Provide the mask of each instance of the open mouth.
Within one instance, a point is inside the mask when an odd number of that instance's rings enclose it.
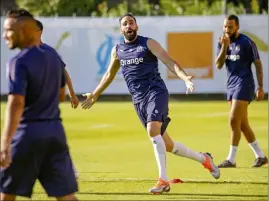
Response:
[[[133,32],[133,30],[129,30],[128,29],[127,34],[132,34]]]

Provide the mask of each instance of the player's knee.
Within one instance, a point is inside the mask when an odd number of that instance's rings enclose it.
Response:
[[[174,147],[174,145],[170,143],[165,143],[166,147],[166,151],[168,152],[172,152],[172,151]]]
[[[153,137],[159,135],[161,131],[161,123],[159,122],[154,121],[152,122],[148,122],[147,125],[147,131],[150,137]]]
[[[234,129],[240,129],[241,123],[241,122],[240,118],[234,115],[231,115],[229,119],[229,123],[231,128]]]

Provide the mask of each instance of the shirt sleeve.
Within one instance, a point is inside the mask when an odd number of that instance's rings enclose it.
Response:
[[[17,94],[25,96],[28,82],[27,79],[27,74],[26,67],[24,64],[23,65],[19,59],[14,59],[10,61],[7,66],[7,71],[8,89],[9,90],[8,93],[11,94]]]
[[[66,65],[63,61],[60,55],[57,53],[57,55],[60,61],[62,67],[66,67]]]
[[[65,70],[66,65],[63,61],[60,55],[56,52],[59,60],[60,62],[61,67],[62,71],[61,82],[61,88],[65,86],[66,82],[65,72],[66,68]]]
[[[257,47],[255,43],[253,41],[249,40],[249,58],[251,58],[251,62],[254,62],[256,60],[260,60],[259,51],[258,53]]]

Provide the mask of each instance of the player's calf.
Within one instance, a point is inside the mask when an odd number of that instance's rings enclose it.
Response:
[[[231,133],[232,140],[231,144],[234,146],[238,146],[239,142],[241,138],[241,119],[239,117],[235,116],[231,116],[229,120],[230,127],[232,132]]]

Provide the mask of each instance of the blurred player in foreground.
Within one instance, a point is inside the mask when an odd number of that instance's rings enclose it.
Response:
[[[65,63],[63,63],[65,76],[67,86],[69,91],[69,95],[72,108],[76,109],[79,104],[79,101],[74,91],[73,86],[71,79],[71,78],[68,73],[66,69]],[[41,36],[43,32],[43,23],[38,20],[36,20],[37,25],[38,27],[37,36],[38,38],[36,39],[40,41],[40,44],[42,44],[50,48],[54,51],[56,51],[53,48],[46,44],[42,42],[41,37]],[[76,178],[79,178],[79,174],[73,163],[73,167],[75,174]]]
[[[79,100],[76,95],[74,90],[70,75],[69,74],[66,69],[65,67],[64,70],[64,71],[66,79],[66,83],[68,88],[70,101],[71,103],[72,108],[77,108],[77,107],[79,104]],[[43,24],[38,20],[36,20],[38,28],[39,28],[38,33],[38,37],[40,41],[41,44],[48,45],[46,44],[41,41],[41,36],[43,32]]]
[[[74,194],[78,189],[77,183],[73,169],[64,129],[61,122],[59,106],[59,98],[62,102],[65,97],[65,80],[63,63],[56,52],[46,46],[40,44],[36,37],[37,28],[35,19],[29,12],[23,9],[11,10],[8,14],[3,26],[3,37],[6,41],[8,47],[11,49],[19,48],[21,51],[14,57],[8,63],[7,75],[9,90],[7,106],[3,131],[1,137],[1,150],[0,155],[1,177],[0,186],[1,200],[15,200],[17,196],[31,197],[36,180],[38,179],[45,190],[50,197],[55,197],[59,200],[77,200]]]
[[[214,178],[218,179],[220,175],[219,169],[214,164],[211,156],[207,153],[201,153],[191,150],[181,143],[175,142],[170,138],[166,130],[170,120],[168,116],[168,102],[169,96],[168,91],[164,82],[161,78],[158,69],[158,58],[174,73],[185,82],[187,88],[187,92],[192,92],[194,88],[191,76],[188,76],[178,64],[168,56],[167,52],[163,49],[159,43],[152,39],[137,35],[138,27],[135,17],[130,14],[126,14],[119,19],[121,33],[124,35],[124,42],[115,46],[112,51],[111,56],[111,61],[107,71],[103,77],[101,82],[93,92],[85,94],[86,100],[82,103],[82,107],[86,109],[90,108],[97,100],[104,90],[108,87],[115,77],[120,67],[129,90],[132,97],[135,109],[142,123],[145,127],[152,142],[157,163],[159,172],[159,179],[156,185],[149,192],[156,194],[170,191],[170,187],[166,171],[166,151],[170,152],[176,155],[189,158],[197,161],[210,171]]]
[[[244,135],[254,153],[256,158],[252,167],[259,167],[269,162],[259,146],[255,136],[249,124],[248,117],[248,105],[253,99],[255,92],[255,87],[253,75],[251,68],[251,64],[254,63],[256,70],[258,85],[256,93],[256,100],[258,101],[264,99],[263,82],[263,72],[262,65],[256,45],[249,37],[239,32],[239,21],[238,17],[234,15],[230,15],[225,19],[223,28],[224,34],[220,39],[218,44],[217,57],[215,62],[218,69],[221,69],[225,63],[228,72],[227,89],[227,99],[230,105],[230,114],[231,140],[230,150],[226,159],[217,167],[222,168],[227,168],[236,167],[235,159],[242,131]]]

